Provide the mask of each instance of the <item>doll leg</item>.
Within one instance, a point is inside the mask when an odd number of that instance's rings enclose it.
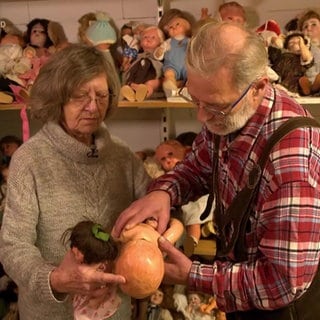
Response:
[[[122,96],[126,99],[131,102],[134,102],[135,100],[135,91],[128,85],[124,85],[123,87],[122,85],[120,92]]]
[[[311,92],[314,93],[318,93],[320,90],[320,74],[316,74],[318,75],[316,76],[314,81],[311,87]]]
[[[311,91],[311,85],[309,79],[305,76],[301,76],[303,77],[299,78],[299,85],[304,96],[305,95],[310,95]]]
[[[8,104],[13,102],[13,97],[10,95],[4,92],[0,91],[0,103]]]
[[[144,84],[138,84],[135,90],[136,91],[135,95],[136,101],[140,102],[144,100],[147,96],[148,92],[148,89],[146,85]]]
[[[178,86],[177,87],[176,72],[172,69],[168,69],[164,72],[164,76],[163,87],[164,89],[173,90],[177,90]]]

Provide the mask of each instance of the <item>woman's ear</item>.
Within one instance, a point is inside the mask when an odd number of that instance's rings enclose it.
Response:
[[[84,262],[84,256],[82,252],[77,248],[76,247],[72,247],[71,250],[77,262],[81,264],[82,263]]]

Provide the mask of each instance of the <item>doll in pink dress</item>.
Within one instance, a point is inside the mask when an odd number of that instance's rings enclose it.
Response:
[[[116,244],[109,234],[105,232],[102,226],[89,220],[85,220],[78,223],[74,228],[68,229],[66,231],[63,235],[63,240],[65,244],[67,237],[70,244],[70,249],[79,264],[95,264],[100,272],[111,272],[113,268],[113,262],[118,254],[118,248]],[[105,290],[103,295],[95,298],[78,294],[73,297],[74,319],[77,320],[102,320],[111,317],[117,310],[121,303],[121,298],[117,295],[117,286],[108,285],[108,287],[100,288]]]

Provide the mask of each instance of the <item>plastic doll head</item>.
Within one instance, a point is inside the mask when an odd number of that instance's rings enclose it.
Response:
[[[140,41],[140,45],[144,52],[152,52],[164,41],[164,37],[163,33],[158,27],[154,26],[150,26],[145,29],[141,32]]]
[[[87,40],[86,34],[85,34],[90,24],[91,23],[97,20],[96,15],[95,13],[89,12],[80,17],[78,20],[79,25],[78,30],[78,38],[80,43],[88,44],[89,46],[88,38]]]
[[[191,27],[190,23],[185,19],[181,17],[174,17],[174,18],[170,20],[170,21],[165,27],[166,32],[167,32],[170,37],[175,38],[185,37],[188,33],[190,31]]]
[[[0,141],[0,147],[2,155],[6,157],[11,157],[13,154],[19,147],[22,143],[21,139],[15,136],[7,135],[8,136],[4,136]]]
[[[188,302],[189,306],[190,306],[194,309],[195,309],[199,308],[201,303],[202,303],[203,298],[202,297],[199,293],[189,293],[188,296]]]
[[[163,301],[164,295],[163,291],[161,289],[157,289],[150,297],[150,303],[154,305],[161,305]]]
[[[310,38],[312,43],[314,43],[318,45],[320,44],[320,15],[316,12],[312,10],[309,10],[300,18],[299,23],[299,28],[304,34]]]
[[[49,20],[45,19],[40,19],[36,18],[29,22],[27,26],[26,41],[26,43],[37,48],[48,48],[54,44],[52,42],[48,35],[48,30]]]
[[[246,17],[244,8],[238,3],[234,1],[231,1],[220,5],[219,10],[219,14],[220,16],[222,21],[229,21],[237,23],[244,25],[246,22]]]
[[[186,149],[183,147],[181,143],[175,140],[169,140],[162,143],[156,148],[155,153],[155,159],[159,162],[161,166],[166,172],[172,170],[178,162],[181,162],[184,158],[186,153]]]

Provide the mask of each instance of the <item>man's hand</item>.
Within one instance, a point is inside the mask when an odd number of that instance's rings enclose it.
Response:
[[[161,236],[158,240],[158,244],[161,251],[166,254],[165,263],[165,269],[164,282],[168,284],[178,284],[187,285],[190,269],[193,262],[187,257],[179,250],[167,240]]]
[[[112,231],[112,236],[118,239],[123,229],[131,229],[136,225],[143,222],[148,219],[151,218],[157,221],[157,231],[161,234],[166,230],[167,226],[170,216],[170,197],[168,193],[164,191],[153,191],[142,198],[135,201],[126,209],[121,213],[116,222]]]

